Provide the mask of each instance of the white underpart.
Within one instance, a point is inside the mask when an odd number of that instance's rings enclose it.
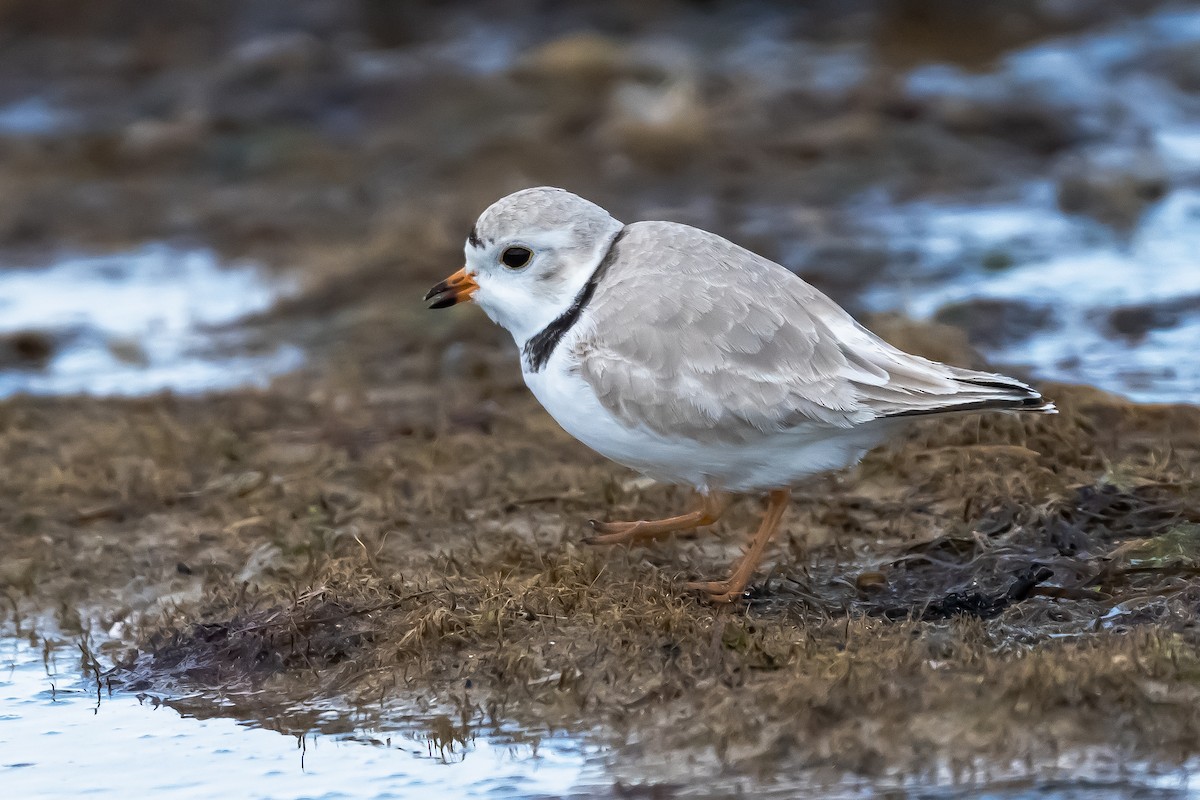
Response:
[[[749,442],[703,442],[687,438],[668,438],[644,429],[625,425],[601,405],[591,387],[571,367],[569,355],[577,331],[572,330],[561,340],[543,370],[534,373],[523,367],[523,380],[541,404],[566,432],[603,456],[665,483],[689,485],[700,491],[756,492],[792,486],[808,476],[855,465],[868,451],[882,442],[889,426],[885,421],[849,430],[803,425],[787,432]]]

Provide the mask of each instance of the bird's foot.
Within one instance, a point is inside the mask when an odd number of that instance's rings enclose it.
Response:
[[[632,543],[649,539],[654,539],[678,532],[694,530],[698,527],[710,525],[719,519],[729,504],[729,496],[718,491],[704,496],[700,509],[680,515],[656,520],[642,520],[623,522],[604,522],[593,520],[589,522],[596,534],[585,538],[585,544],[604,545]]]
[[[606,522],[595,520],[589,520],[589,524],[596,533],[584,538],[584,543],[591,545],[614,545],[634,542],[640,539],[652,537],[654,535],[646,532],[647,521],[615,522]]]
[[[717,603],[730,603],[743,598],[748,581],[735,581],[731,579],[723,581],[712,581],[690,582],[686,584],[686,588],[707,594],[710,601]]]
[[[719,603],[729,603],[741,598],[750,580],[762,559],[765,549],[777,531],[784,512],[790,499],[790,490],[775,490],[770,493],[768,507],[759,528],[751,538],[749,548],[733,568],[728,578],[724,581],[690,582],[686,587],[707,593],[711,601]]]

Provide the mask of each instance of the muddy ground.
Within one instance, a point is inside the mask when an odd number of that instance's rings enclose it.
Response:
[[[150,17],[113,2],[102,20],[73,3],[0,5],[8,39],[0,52],[0,90],[6,99],[46,90],[75,115],[69,127],[0,141],[0,243],[10,254],[124,246],[151,238],[202,242],[231,257],[255,257],[299,281],[300,292],[249,325],[256,344],[300,343],[309,365],[262,391],[133,399],[13,398],[0,403],[0,586],[12,625],[82,637],[108,685],[187,699],[189,712],[242,715],[294,732],[315,723],[292,705],[319,697],[368,717],[401,702],[453,712],[429,736],[450,745],[487,719],[513,720],[534,733],[566,729],[612,748],[604,759],[613,784],[678,786],[719,780],[981,780],[1115,772],[1133,763],[1177,764],[1195,756],[1200,733],[1200,407],[1136,405],[1085,386],[1043,385],[1062,413],[1052,418],[976,417],[922,423],[848,473],[819,478],[797,492],[779,542],[744,603],[716,608],[682,588],[687,579],[720,577],[761,507],[746,498],[715,529],[645,548],[596,549],[583,544],[587,518],[631,518],[677,512],[694,501],[684,490],[646,484],[565,436],[524,390],[511,342],[471,307],[432,315],[419,300],[426,287],[458,267],[462,240],[478,210],[508,190],[541,183],[567,185],[629,219],[666,216],[718,230],[778,258],[785,230],[812,245],[792,265],[848,306],[881,266],[879,253],[830,229],[828,209],[872,185],[909,197],[986,187],[1010,174],[1054,170],[1091,141],[1054,107],[927,108],[895,88],[893,72],[925,59],[984,64],[1007,47],[1086,29],[1135,10],[1088,2],[1050,13],[1034,2],[954,22],[998,31],[967,53],[938,21],[950,3],[814,4],[787,23],[813,48],[856,43],[879,57],[849,90],[816,82],[751,85],[706,71],[698,51],[647,48],[665,29],[699,42],[759,13],[700,4],[620,4],[530,17],[497,15],[494,30],[462,23],[462,13],[417,5],[407,16],[379,3],[222,6],[225,16],[181,3]],[[872,326],[901,346],[967,366],[981,363],[962,330],[877,317]],[[1135,177],[1081,190],[1096,215],[1133,214],[1153,193]],[[648,122],[640,104],[647,91],[670,106],[672,114]],[[492,67],[488,35],[514,43]]]
[[[1197,549],[1200,545],[1200,410],[1135,407],[1085,388],[1048,386],[1064,413],[1051,421],[971,417],[924,426],[846,475],[818,480],[799,494],[769,568],[745,604],[716,608],[681,588],[684,579],[719,575],[735,554],[759,504],[746,500],[713,531],[650,548],[596,550],[580,543],[588,517],[667,513],[690,501],[682,491],[641,485],[562,435],[519,388],[481,379],[400,391],[338,380],[285,391],[199,400],[9,402],[4,411],[6,593],[19,608],[58,608],[60,625],[110,630],[97,655],[115,686],[191,697],[190,712],[250,690],[244,711],[295,731],[313,720],[280,712],[297,701],[330,696],[369,712],[384,700],[419,699],[473,720],[514,719],[534,730],[583,730],[616,747],[614,774],[633,782],[690,783],[698,774],[771,776],[797,774],[985,778],[1073,764],[1095,746],[1110,759],[1184,759],[1197,737]]]

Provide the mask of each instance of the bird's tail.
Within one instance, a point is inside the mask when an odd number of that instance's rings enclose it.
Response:
[[[902,409],[885,415],[889,417],[901,417],[987,410],[1057,414],[1057,407],[1036,390],[1019,380],[998,374],[977,371],[943,365],[950,373],[950,378],[954,385],[953,393],[926,397],[926,403],[920,406]]]

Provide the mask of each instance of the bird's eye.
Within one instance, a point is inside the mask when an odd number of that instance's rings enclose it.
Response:
[[[509,247],[502,252],[500,261],[507,267],[511,269],[519,269],[525,267],[529,262],[533,255],[532,251],[525,247]]]

